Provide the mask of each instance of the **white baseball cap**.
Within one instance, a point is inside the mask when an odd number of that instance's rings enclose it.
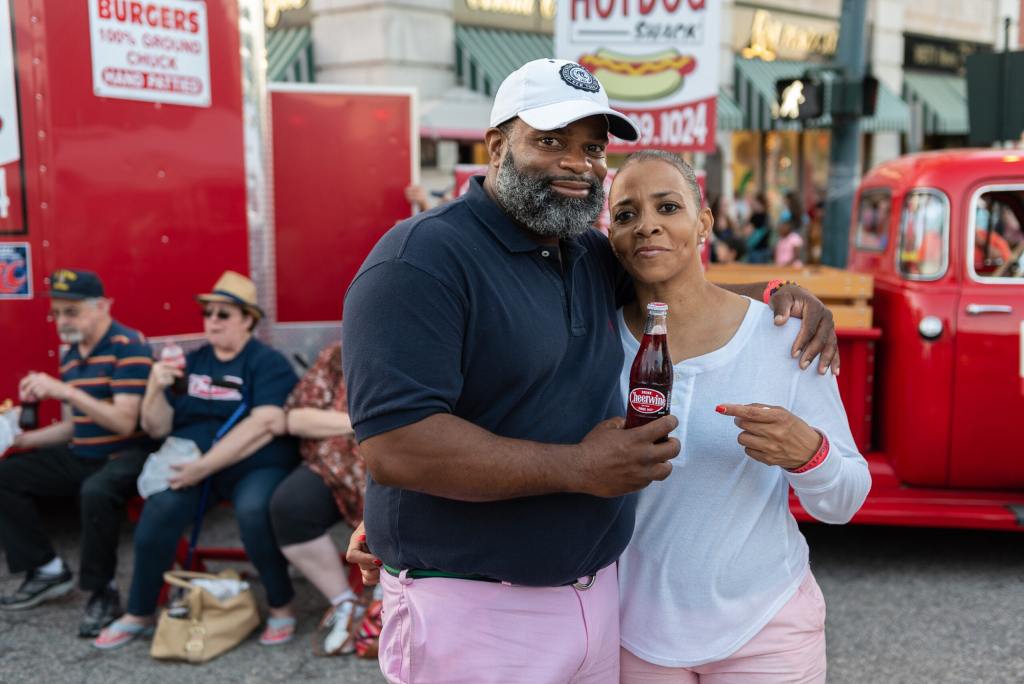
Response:
[[[607,119],[610,133],[623,140],[633,141],[639,139],[639,130],[628,117],[610,108],[606,92],[594,75],[577,63],[559,59],[539,59],[527,63],[506,77],[496,92],[490,119],[490,126],[495,127],[518,116],[530,126],[538,130],[555,130],[586,117],[604,114]]]

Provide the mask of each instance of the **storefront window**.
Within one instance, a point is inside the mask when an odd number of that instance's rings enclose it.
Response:
[[[765,141],[765,190],[770,206],[775,210],[773,214],[777,213],[783,205],[786,194],[794,190],[798,191],[800,186],[799,170],[800,166],[800,133],[795,131],[773,131],[766,134]]]
[[[830,162],[830,151],[831,137],[828,131],[811,130],[803,133],[803,185],[804,197],[811,203],[824,200],[828,183],[828,178]]]
[[[463,164],[473,164],[478,165],[483,164],[487,164],[489,160],[489,155],[486,146],[483,142],[466,142],[464,141],[459,143],[458,152],[458,163]]]
[[[731,167],[734,197],[742,203],[762,187],[761,164],[761,148],[762,142],[760,133],[751,131],[734,131],[731,136],[732,148],[732,158]]]
[[[437,153],[437,140],[426,138],[420,138],[420,168],[436,168],[438,164]]]
[[[901,225],[899,264],[901,274],[910,279],[929,280],[941,277],[945,272],[948,259],[948,231],[949,203],[945,195],[937,190],[926,189],[914,191],[908,194],[905,202]]]
[[[973,205],[973,258],[971,262],[972,275],[999,279],[1003,283],[1012,279],[1016,282],[1024,282],[1024,206],[1024,187],[1002,187],[987,189],[976,195]]]
[[[806,131],[772,131],[764,133],[749,131],[733,131],[732,136],[732,177],[737,206],[742,209],[758,191],[766,195],[770,215],[776,218],[788,207],[786,197],[793,192],[802,206],[804,215],[814,215],[814,209],[824,198],[828,183],[830,135],[828,131],[810,130]]]

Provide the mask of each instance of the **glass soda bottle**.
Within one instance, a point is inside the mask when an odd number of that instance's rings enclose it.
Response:
[[[643,337],[637,354],[631,366],[625,428],[637,427],[669,414],[671,410],[671,395],[673,379],[673,367],[667,341],[667,321],[668,305],[653,301],[647,307],[648,313]]]
[[[183,371],[186,369],[186,361],[184,353],[182,349],[179,345],[173,343],[169,343],[162,348],[160,354],[161,361],[175,366]],[[181,377],[176,377],[171,387],[172,393],[176,395],[183,395],[187,392],[188,384],[188,378],[184,373]]]
[[[23,431],[37,430],[39,422],[39,415],[38,411],[39,405],[39,401],[23,401],[20,408],[18,424],[19,428]]]

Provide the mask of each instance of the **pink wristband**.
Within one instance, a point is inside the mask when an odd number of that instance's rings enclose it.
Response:
[[[786,285],[791,285],[798,286],[797,282],[787,280],[775,279],[768,282],[765,289],[762,294],[762,298],[765,304],[769,304],[770,306],[771,299],[780,288]]]
[[[822,443],[818,449],[808,462],[796,469],[789,469],[789,472],[796,474],[804,473],[816,467],[822,463],[828,455],[830,446],[828,438],[823,433],[819,433],[822,437]]]
[[[770,300],[775,291],[785,283],[785,281],[781,279],[772,279],[767,283],[762,295],[762,299],[765,304],[770,304]]]

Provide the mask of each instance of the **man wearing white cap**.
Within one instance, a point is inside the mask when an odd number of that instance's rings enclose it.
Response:
[[[381,560],[385,625],[380,642],[380,667],[390,682],[503,683],[618,682],[619,639],[615,561],[633,533],[635,498],[629,494],[668,476],[680,445],[674,438],[658,444],[678,423],[671,415],[635,429],[622,430],[623,406],[617,383],[623,359],[614,321],[619,303],[632,292],[603,235],[591,229],[602,208],[608,134],[632,141],[639,136],[631,120],[610,108],[601,84],[579,64],[548,58],[528,63],[507,78],[497,93],[485,141],[491,157],[487,176],[474,179],[465,197],[396,225],[380,240],[363,265],[346,295],[343,328],[344,361],[353,426],[370,471],[364,517],[368,550]],[[788,313],[796,297],[803,312],[822,311],[820,302],[794,288],[775,307]],[[350,558],[365,562],[357,529]],[[831,333],[826,313],[822,337]]]

